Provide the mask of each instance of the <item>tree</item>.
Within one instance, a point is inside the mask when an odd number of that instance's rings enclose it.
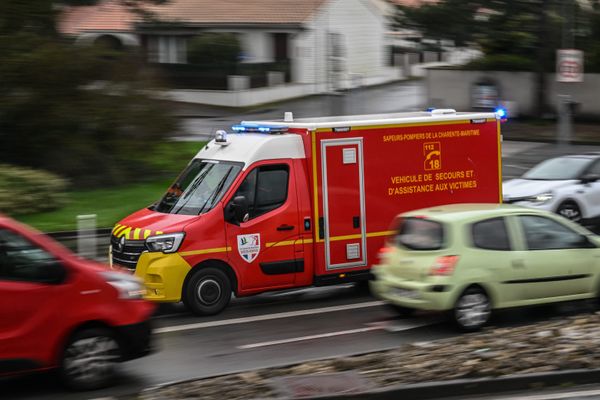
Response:
[[[190,63],[197,64],[233,64],[237,63],[241,52],[241,46],[237,37],[231,33],[204,33],[190,40],[188,47],[188,59]]]
[[[69,178],[77,184],[89,186],[111,183],[124,183],[148,174],[147,157],[174,127],[174,122],[161,105],[146,95],[144,91],[154,84],[143,68],[140,57],[134,53],[112,51],[107,49],[78,46],[59,36],[55,28],[56,9],[52,0],[25,1],[21,0],[3,0],[0,4],[0,47],[3,51],[0,72],[0,160],[13,164],[49,170]]]

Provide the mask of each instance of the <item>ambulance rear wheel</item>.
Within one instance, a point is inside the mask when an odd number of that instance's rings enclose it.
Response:
[[[184,304],[194,313],[200,315],[213,315],[218,313],[224,309],[230,301],[232,292],[231,283],[226,273],[219,269],[210,267],[200,269],[191,276],[186,286],[184,296]]]

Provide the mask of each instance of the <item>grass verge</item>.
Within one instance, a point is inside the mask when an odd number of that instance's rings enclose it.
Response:
[[[179,173],[202,147],[205,142],[167,142],[154,154],[148,156],[156,171],[160,171],[160,176],[154,182],[136,183],[131,185],[89,190],[73,190],[68,192],[69,203],[64,207],[58,210],[48,212],[25,215],[17,215],[11,217],[45,232],[72,230],[77,229],[77,215],[92,214],[97,214],[97,226],[101,228],[111,227],[122,218],[137,210],[146,207],[160,198]]]

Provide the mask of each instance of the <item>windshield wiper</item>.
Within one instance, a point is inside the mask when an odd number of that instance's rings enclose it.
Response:
[[[199,210],[198,214],[201,214],[204,210],[207,204],[210,204],[209,209],[212,209],[214,206],[214,204],[218,195],[222,189],[225,183],[233,168],[234,167],[230,167],[226,174],[224,176],[220,181],[213,193],[205,202],[200,210]]]
[[[186,189],[182,196],[186,200],[177,210],[173,210],[173,213],[176,214],[184,208],[191,199],[194,192],[197,188],[204,180],[206,176],[214,166],[214,164],[212,164],[208,167],[195,179],[190,187]]]

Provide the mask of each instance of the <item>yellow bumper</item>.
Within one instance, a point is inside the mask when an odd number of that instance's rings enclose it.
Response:
[[[147,289],[146,299],[159,302],[177,302],[181,301],[182,288],[185,279],[191,267],[178,253],[170,254],[145,252],[141,254],[136,267],[135,275],[143,279]]]

